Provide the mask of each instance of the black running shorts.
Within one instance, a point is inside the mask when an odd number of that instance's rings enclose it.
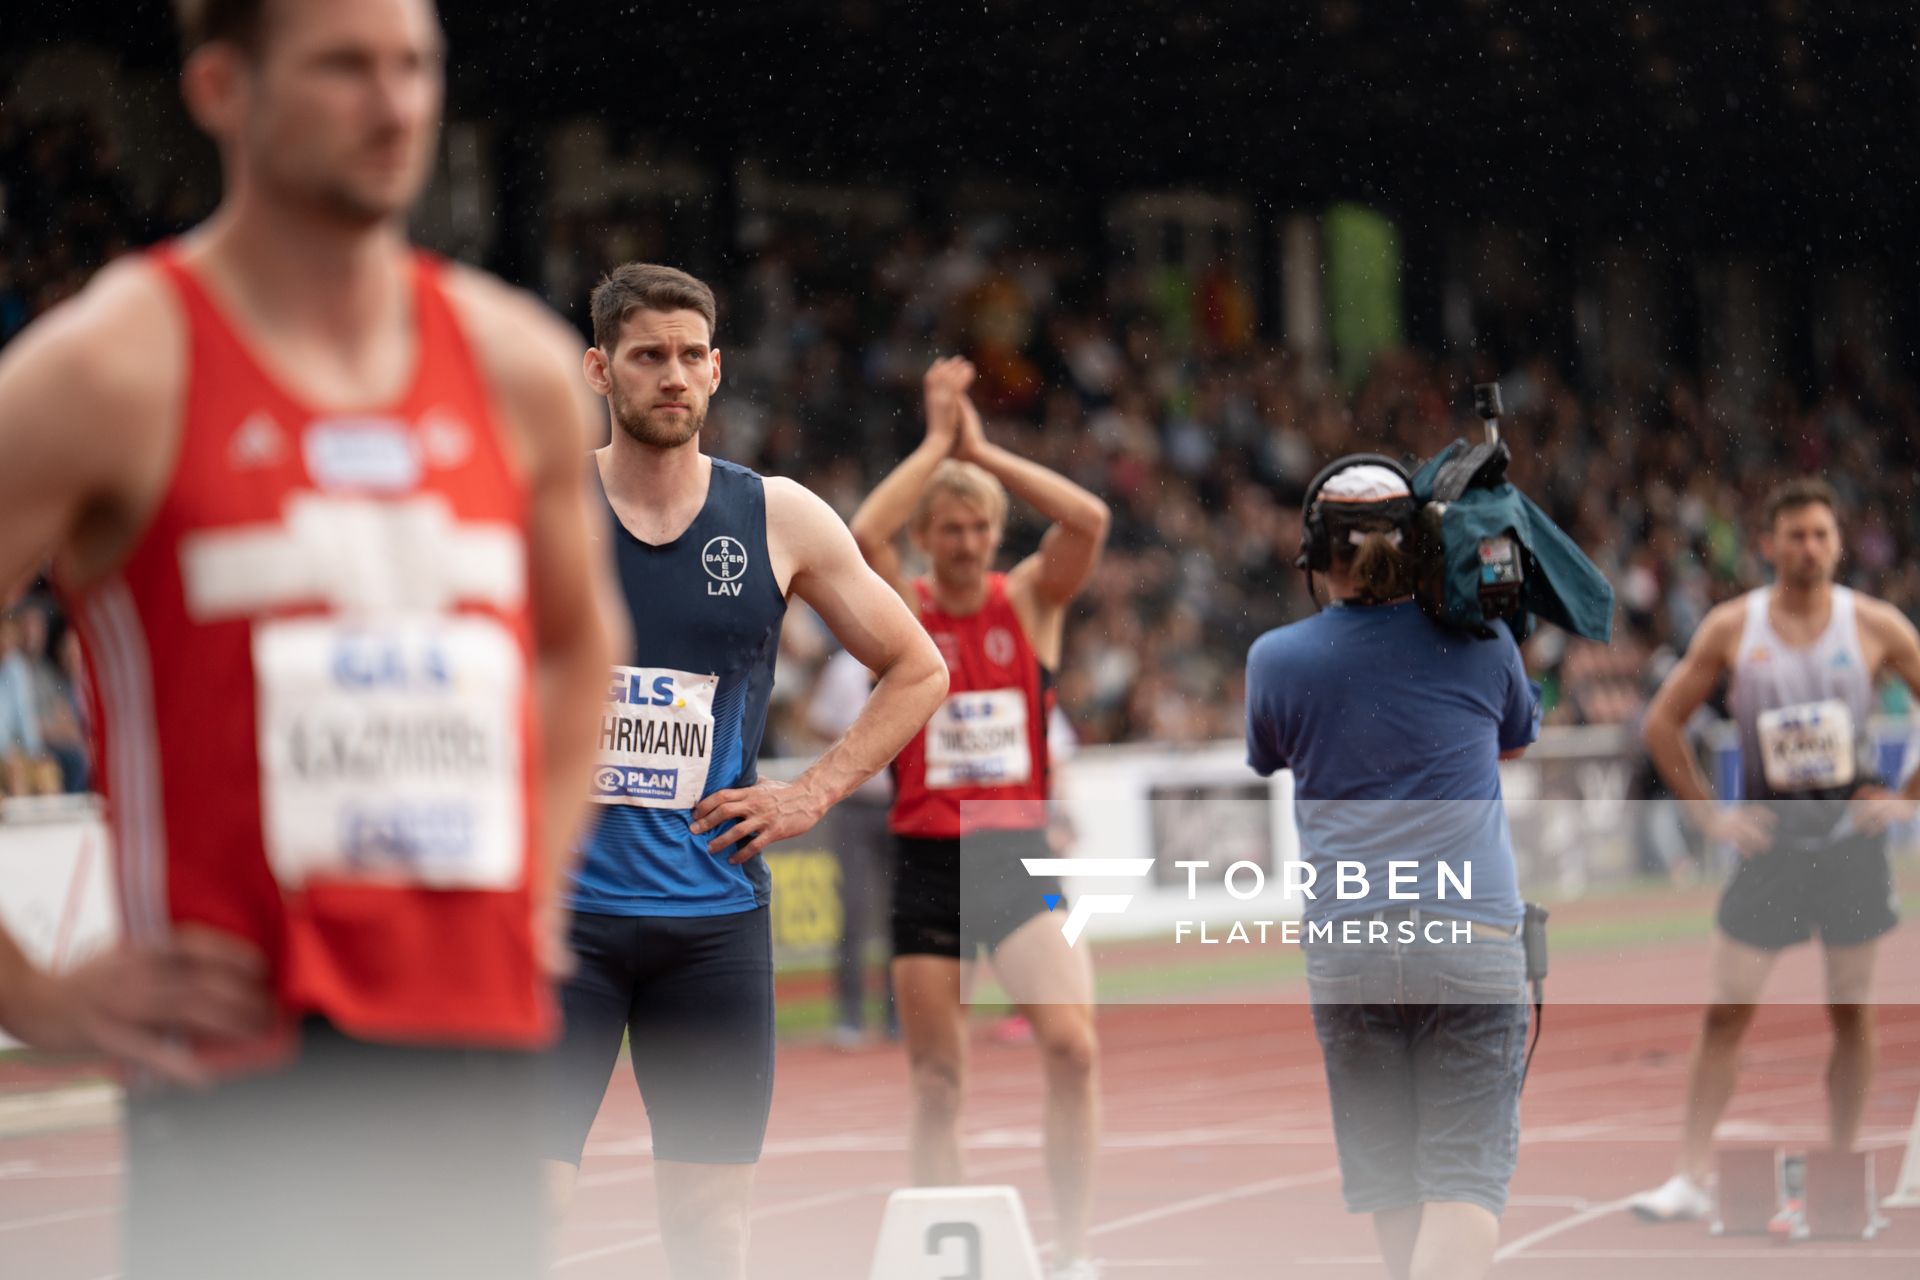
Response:
[[[983,949],[991,952],[1027,921],[1049,910],[1048,895],[1056,898],[1052,909],[1067,910],[1059,878],[1030,876],[1021,859],[1053,857],[1043,831],[978,832],[961,839],[931,839],[895,836],[897,862],[892,914],[892,937],[894,955],[931,955],[972,959]]]
[[[565,1031],[542,1071],[543,1155],[577,1164],[611,1078],[623,1039],[629,1040],[633,1071],[646,1108],[656,1159],[708,1164],[744,1164],[759,1160],[770,1107],[774,1065],[774,993],[769,911],[766,907],[715,917],[626,917],[576,912],[570,933],[577,969],[562,991]]]

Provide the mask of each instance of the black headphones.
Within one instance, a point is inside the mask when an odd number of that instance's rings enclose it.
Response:
[[[1310,572],[1327,573],[1331,567],[1332,546],[1324,516],[1318,509],[1319,493],[1326,483],[1345,470],[1362,465],[1379,465],[1390,469],[1406,482],[1411,493],[1411,475],[1400,462],[1386,455],[1374,453],[1355,453],[1338,458],[1320,470],[1308,486],[1303,502],[1303,531],[1300,551],[1294,567]]]

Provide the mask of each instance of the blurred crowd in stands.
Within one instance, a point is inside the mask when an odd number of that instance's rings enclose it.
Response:
[[[77,635],[60,620],[50,601],[36,594],[0,616],[0,795],[29,795],[85,792],[90,781],[82,660]]]
[[[1554,359],[1534,354],[1497,369],[1484,357],[1446,359],[1404,349],[1379,352],[1355,386],[1343,388],[1325,368],[1258,335],[1252,293],[1222,267],[1101,266],[1084,247],[1034,248],[990,222],[938,237],[912,227],[886,236],[872,229],[772,236],[723,297],[722,336],[731,388],[714,400],[714,445],[751,465],[800,477],[849,514],[871,481],[909,448],[919,429],[918,375],[935,354],[962,350],[983,370],[976,393],[996,437],[1102,493],[1116,512],[1110,552],[1070,623],[1060,694],[1082,741],[1187,743],[1237,737],[1245,650],[1256,635],[1316,608],[1293,562],[1300,530],[1299,501],[1316,469],[1339,454],[1368,449],[1424,459],[1456,437],[1481,438],[1468,393],[1472,382],[1501,377],[1515,481],[1577,539],[1615,584],[1619,605],[1614,644],[1603,647],[1545,628],[1527,646],[1528,665],[1545,686],[1549,724],[1631,724],[1709,607],[1768,579],[1757,517],[1768,489],[1794,474],[1823,473],[1843,497],[1847,581],[1920,615],[1920,508],[1913,500],[1920,453],[1920,400],[1912,383],[1868,376],[1843,345],[1828,384],[1810,396],[1781,381],[1756,398],[1682,370],[1578,388]],[[1007,552],[1024,552],[1040,531],[1016,514]],[[1883,711],[1905,714],[1907,693],[1896,681],[1884,690]],[[572,280],[588,279],[609,260],[580,259],[577,243]]]
[[[1528,663],[1547,688],[1549,724],[1630,724],[1708,607],[1766,579],[1756,526],[1764,492],[1790,474],[1823,473],[1847,503],[1845,580],[1920,613],[1920,506],[1913,497],[1920,452],[1920,400],[1912,383],[1868,374],[1843,346],[1825,385],[1811,394],[1783,382],[1755,398],[1683,370],[1581,382],[1551,355],[1509,352],[1508,366],[1393,349],[1378,352],[1356,384],[1343,386],[1318,362],[1261,336],[1254,293],[1224,260],[1194,269],[1106,260],[1095,246],[988,218],[939,234],[921,227],[754,223],[745,230],[738,271],[718,280],[726,385],[714,401],[707,445],[718,454],[808,483],[845,515],[919,435],[919,375],[937,354],[965,352],[982,371],[975,393],[997,440],[1063,471],[1107,498],[1115,514],[1110,551],[1070,622],[1059,694],[1082,742],[1192,743],[1238,736],[1244,652],[1255,635],[1315,608],[1293,563],[1303,488],[1325,460],[1362,448],[1425,458],[1457,435],[1478,436],[1466,393],[1472,381],[1502,377],[1514,479],[1575,537],[1614,582],[1620,602],[1615,644],[1607,649],[1545,630],[1528,644]],[[127,192],[104,134],[79,115],[16,127],[0,107],[0,342],[78,287],[108,258],[186,226],[193,211],[177,189],[142,209]],[[0,791],[80,790],[87,784],[78,647],[45,594],[32,593],[0,622]],[[627,256],[693,263],[700,254],[638,208],[613,207],[553,217],[541,285],[554,304],[579,320],[597,274]],[[816,745],[801,713],[829,643],[808,617],[790,622],[768,749],[801,754]],[[1040,530],[1017,510],[1006,541],[1009,558],[1030,549]],[[1905,690],[1889,687],[1884,709],[1904,713]]]

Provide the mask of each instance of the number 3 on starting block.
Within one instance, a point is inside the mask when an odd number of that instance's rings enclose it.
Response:
[[[888,1200],[871,1271],[870,1280],[1042,1280],[1038,1258],[1018,1191],[1011,1186],[919,1188],[896,1191]]]

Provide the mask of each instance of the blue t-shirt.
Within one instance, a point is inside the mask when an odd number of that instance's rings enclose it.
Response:
[[[1523,915],[1497,767],[1500,754],[1535,741],[1540,711],[1538,690],[1527,678],[1511,633],[1497,621],[1495,638],[1481,639],[1435,624],[1411,601],[1391,605],[1335,607],[1261,636],[1250,650],[1247,669],[1248,761],[1261,776],[1291,768],[1303,856],[1315,871],[1314,895],[1304,907],[1309,922],[1415,905],[1501,927],[1515,927]],[[1336,898],[1338,861],[1365,864],[1365,897]],[[1389,880],[1389,861],[1416,863],[1396,884]],[[1415,898],[1390,899],[1390,888]],[[1442,884],[1442,861],[1453,874]],[[1470,877],[1470,897],[1458,887]]]

